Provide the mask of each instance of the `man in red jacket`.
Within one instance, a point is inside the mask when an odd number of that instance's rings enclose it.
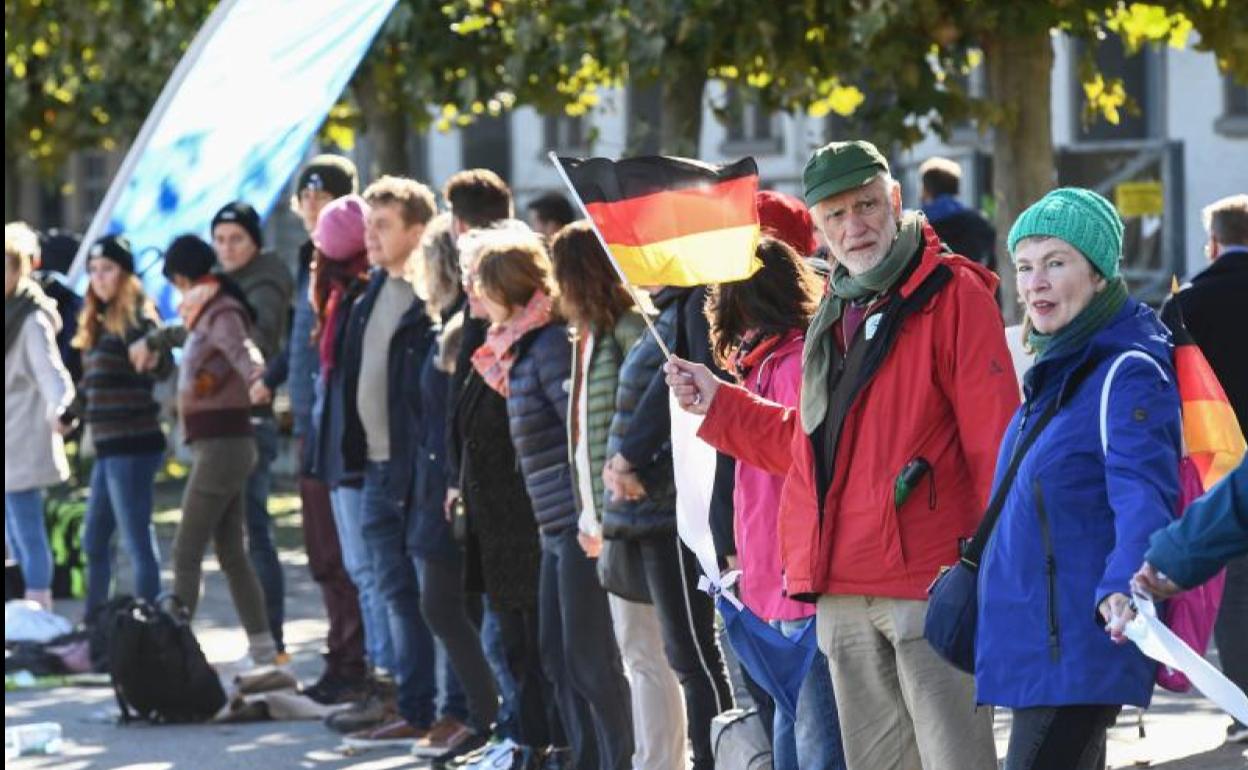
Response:
[[[990,770],[996,767],[990,710],[976,708],[973,679],[941,661],[922,636],[928,588],[941,566],[957,561],[959,540],[971,537],[988,499],[1001,435],[1019,400],[995,296],[996,275],[967,259],[944,251],[938,237],[920,213],[902,211],[900,189],[882,155],[869,142],[835,142],[817,150],[804,170],[805,199],[837,262],[824,299],[807,333],[800,408],[788,410],[714,378],[704,367],[673,359],[667,377],[683,409],[707,415],[699,436],[720,450],[786,478],[778,523],[787,595],[817,603],[819,645],[830,660],[849,767],[879,770]]]

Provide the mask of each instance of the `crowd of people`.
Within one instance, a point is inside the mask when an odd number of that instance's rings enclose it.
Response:
[[[1130,297],[1121,271],[1123,223],[1110,203],[1090,189],[1055,189],[1020,215],[1007,236],[1034,366],[1016,374],[997,302],[993,229],[957,201],[959,168],[947,160],[924,164],[922,210],[906,210],[887,161],[869,142],[834,142],[814,152],[803,174],[804,200],[770,190],[758,194],[760,268],[748,280],[703,287],[623,286],[592,227],[557,193],[535,199],[520,222],[507,184],[484,168],[455,173],[440,193],[413,179],[383,175],[360,192],[355,166],[343,156],[318,155],[299,172],[291,205],[308,235],[292,264],[264,248],[260,214],[243,201],[226,204],[211,221],[211,242],[184,234],[164,250],[163,273],[180,294],[179,323],[163,324],[145,293],[125,234],[102,238],[88,249],[88,284],[71,340],[82,370],[72,377],[56,337],[65,319],[33,273],[42,258],[37,234],[21,223],[6,224],[5,539],[21,566],[29,597],[50,608],[51,557],[43,528],[42,491],[69,476],[62,438],[86,425],[95,449],[84,535],[88,619],[107,601],[113,581],[112,540],[117,535],[133,568],[135,595],[154,600],[162,591],[152,484],[168,448],[154,385],[175,371],[179,433],[192,454],[171,559],[174,598],[193,616],[211,541],[255,664],[286,663],[284,586],[268,503],[280,442],[273,395],[284,386],[290,398],[304,544],[328,619],[324,672],[304,693],[323,704],[349,704],[326,719],[351,747],[403,746],[436,763],[473,766],[675,770],[715,768],[710,723],[735,705],[727,660],[695,557],[678,537],[669,388],[680,408],[705,416],[698,436],[718,451],[710,519],[722,567],[742,572],[734,590],[748,610],[793,639],[814,625],[820,646],[791,715],[746,675],[780,769],[995,770],[992,705],[1013,711],[1006,768],[1103,768],[1107,733],[1124,705],[1149,705],[1156,666],[1123,637],[1133,583],[1163,597],[1193,586],[1231,559],[1218,642],[1225,671],[1241,687],[1246,683],[1248,574],[1243,466],[1208,499],[1209,512],[1177,522],[1182,427],[1168,332],[1152,308]],[[1244,350],[1227,340],[1248,282],[1248,195],[1217,201],[1206,212],[1211,267],[1177,298],[1244,426],[1248,424]],[[974,671],[961,671],[937,654],[923,635],[929,588],[989,509],[1000,518],[981,560]]]

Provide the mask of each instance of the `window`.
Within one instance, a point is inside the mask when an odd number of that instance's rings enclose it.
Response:
[[[1223,79],[1224,104],[1222,116],[1216,121],[1215,128],[1221,134],[1232,137],[1248,137],[1248,84],[1240,84],[1235,82],[1232,77],[1226,75]]]
[[[544,116],[544,141],[543,154],[549,150],[553,150],[562,155],[590,155],[590,144],[587,138],[586,121],[580,117],[572,117],[564,115]]]
[[[488,168],[510,183],[511,161],[510,115],[504,115],[496,117],[483,116],[462,130],[462,163],[464,168]]]
[[[1145,140],[1158,134],[1157,128],[1160,122],[1156,113],[1159,106],[1158,90],[1159,82],[1158,69],[1160,62],[1158,52],[1147,46],[1129,56],[1122,40],[1116,36],[1109,36],[1099,41],[1078,41],[1075,47],[1073,87],[1077,97],[1078,110],[1075,116],[1075,134],[1077,141]],[[1079,76],[1078,63],[1089,45],[1094,46],[1093,61],[1107,83],[1121,78],[1126,94],[1136,103],[1137,110],[1120,109],[1120,122],[1115,125],[1098,116],[1090,122],[1083,119],[1087,98]]]
[[[657,85],[628,89],[628,128],[627,155],[652,155],[660,153],[661,143],[661,91]]]
[[[756,100],[744,98],[740,89],[730,87],[727,92],[727,134],[723,149],[728,154],[755,154],[778,153],[783,149],[778,116],[763,110]]]
[[[84,219],[84,223],[89,223],[103,200],[108,188],[110,180],[107,158],[102,152],[86,152],[80,157],[79,174],[79,209]]]

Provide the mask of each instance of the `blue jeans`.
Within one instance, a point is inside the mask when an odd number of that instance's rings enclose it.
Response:
[[[371,553],[363,538],[363,491],[360,487],[338,486],[331,491],[331,506],[341,548],[344,565],[357,591],[364,628],[366,650],[371,666],[393,672],[395,664],[386,604],[378,589]]]
[[[426,729],[437,716],[450,716],[466,722],[468,717],[465,698],[445,656],[438,654],[433,637],[424,621],[420,608],[420,586],[413,561],[405,546],[407,519],[402,500],[396,500],[388,490],[389,462],[370,462],[366,465],[363,495],[363,539],[371,555],[377,584],[386,604],[395,662],[393,671],[398,689],[397,704],[400,715],[413,726]],[[438,683],[438,658],[443,660],[444,697],[439,711],[435,705]]]
[[[498,614],[490,606],[488,597],[483,597],[485,605],[480,633],[483,650],[494,676],[500,698],[500,705],[496,720],[496,733],[524,744],[518,708],[518,688],[517,683],[511,672]]]
[[[112,575],[112,537],[119,531],[121,543],[133,568],[135,595],[153,601],[160,591],[159,551],[152,519],[153,501],[153,482],[163,456],[160,451],[145,454],[98,457],[92,470],[82,545],[86,559],[87,587],[85,611],[87,616],[108,599]]]
[[[53,559],[45,524],[42,489],[38,488],[5,493],[5,534],[10,553],[18,560],[27,591],[42,591],[50,589],[53,571]]]
[[[257,453],[257,462],[246,484],[246,505],[247,540],[249,557],[264,594],[267,620],[279,653],[285,649],[283,632],[285,580],[274,542],[274,526],[268,508],[268,500],[272,486],[271,464],[277,456],[278,430],[273,416],[252,417]]]
[[[836,702],[827,658],[820,652],[816,652],[810,671],[803,682],[798,698],[796,722],[779,707],[775,708],[773,747],[773,767],[778,770],[845,770],[845,766]],[[814,618],[791,621],[773,621],[771,625],[790,637],[797,636]]]

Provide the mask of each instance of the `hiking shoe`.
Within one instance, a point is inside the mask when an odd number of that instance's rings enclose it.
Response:
[[[329,714],[323,722],[330,729],[340,733],[347,734],[375,728],[397,719],[397,703],[393,700],[389,700],[375,696],[370,696],[346,709]]]
[[[485,743],[484,739],[479,737],[472,729],[454,717],[444,716],[435,721],[424,738],[415,744],[412,751],[413,756],[425,758],[439,758],[449,754],[449,758],[479,747]],[[473,737],[479,738],[471,748],[464,745]]]
[[[347,735],[343,742],[345,746],[353,748],[399,747],[409,748],[428,734],[427,730],[413,726],[405,720],[400,718],[374,728],[360,731]]]
[[[370,689],[366,680],[344,678],[325,672],[316,683],[304,689],[303,694],[318,703],[324,705],[334,705],[357,702],[367,698]]]
[[[1244,725],[1236,720],[1229,725],[1226,732],[1226,741],[1229,743],[1243,743],[1248,742],[1248,726]]]

